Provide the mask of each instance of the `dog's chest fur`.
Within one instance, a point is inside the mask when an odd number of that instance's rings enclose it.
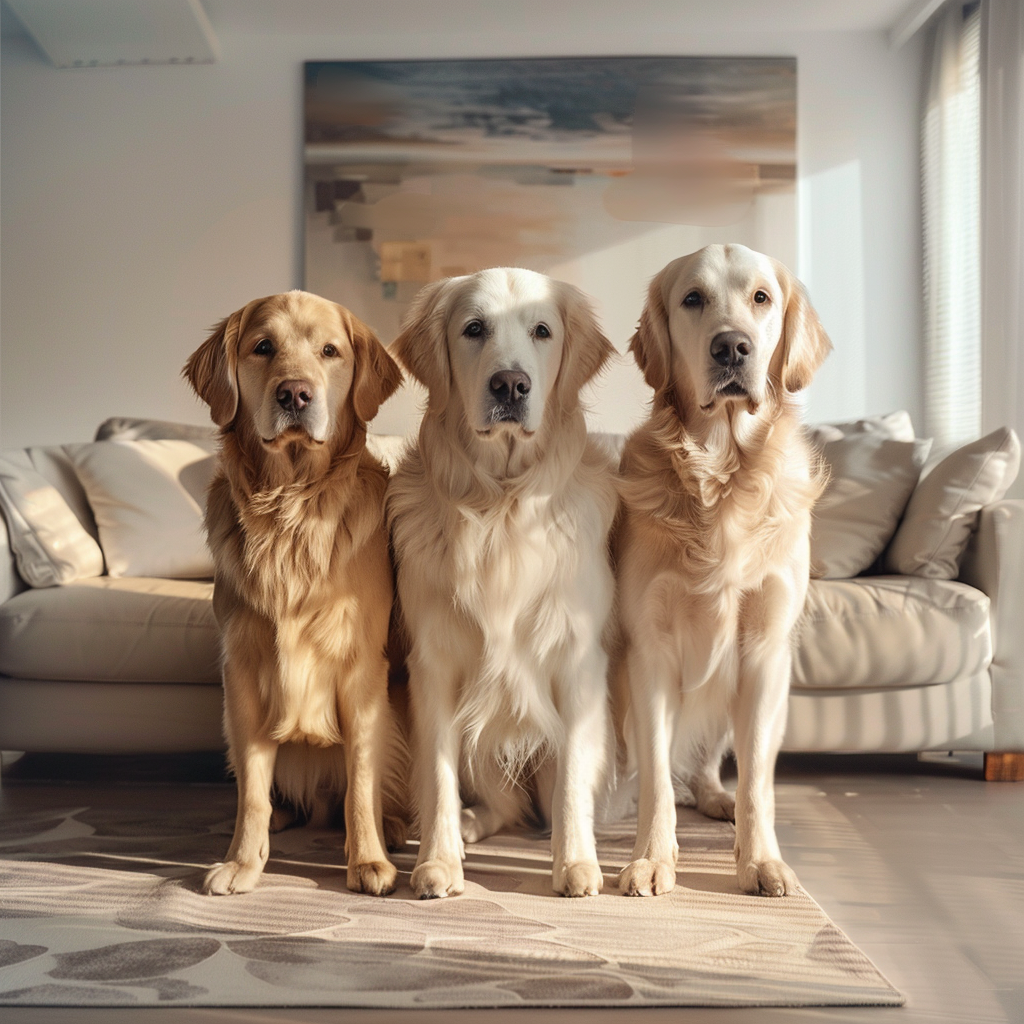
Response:
[[[372,504],[363,500],[368,481],[353,473],[344,504],[325,488],[293,486],[232,498],[237,526],[221,555],[234,561],[230,582],[242,604],[258,616],[256,628],[268,634],[263,641],[266,651],[259,675],[259,687],[274,737],[280,741],[299,740],[321,745],[341,742],[337,695],[355,656],[365,609],[355,572],[356,562],[373,533],[373,517],[349,515],[354,507],[383,508],[383,477]],[[378,514],[376,524],[379,543],[383,546],[382,517]]]
[[[769,575],[806,562],[809,512],[820,486],[809,464],[806,451],[787,422],[775,428],[758,430],[745,437],[727,428],[711,432],[700,444],[685,436],[671,445],[642,431],[631,443],[625,462],[624,498],[631,518],[631,528],[657,538],[656,555],[627,586],[640,589],[649,633],[657,637],[670,657],[682,665],[685,688],[700,684],[736,660],[744,632],[751,628],[743,614],[744,600],[760,591]],[[637,594],[626,594],[624,601],[637,600]]]
[[[618,499],[607,468],[586,463],[554,468],[540,481],[457,502],[433,499],[426,474],[400,471],[392,481],[393,522],[400,567],[400,589],[406,614],[416,616],[418,597],[434,618],[439,607],[451,609],[436,625],[446,639],[436,640],[439,657],[444,645],[462,659],[456,714],[469,747],[503,747],[506,764],[522,763],[544,742],[560,736],[562,726],[559,707],[565,687],[590,686],[581,667],[581,653],[600,645],[614,591],[606,540]],[[405,510],[430,504],[438,511],[429,534],[407,535],[407,521],[425,524]]]

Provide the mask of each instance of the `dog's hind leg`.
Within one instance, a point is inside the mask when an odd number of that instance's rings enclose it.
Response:
[[[465,843],[476,843],[499,831],[505,826],[521,822],[526,815],[529,807],[529,796],[517,780],[510,781],[497,763],[489,763],[476,767],[473,776],[474,802],[460,812],[460,832]]]
[[[698,752],[693,774],[689,781],[689,787],[694,795],[696,808],[707,817],[727,821],[735,821],[735,797],[724,788],[721,781],[721,763],[732,742],[732,732],[725,728],[717,738],[713,735],[706,737]]]
[[[283,831],[294,826],[299,823],[300,816],[293,806],[281,803],[275,803],[272,809],[269,825],[269,832],[273,834]]]

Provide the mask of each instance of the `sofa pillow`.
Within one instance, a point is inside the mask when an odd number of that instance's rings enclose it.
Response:
[[[918,479],[931,445],[930,438],[907,441],[894,440],[877,431],[854,433],[824,444],[821,451],[830,471],[829,484],[814,510],[811,544],[811,575],[828,579],[853,578],[868,569],[878,558],[891,538]]]
[[[102,575],[104,570],[103,552],[95,540],[86,530],[59,490],[36,470],[26,456],[24,465],[9,458],[0,458],[0,503],[9,528],[10,544],[22,579],[32,587],[45,588]]]
[[[213,575],[213,562],[206,544],[202,520],[206,491],[215,470],[216,460],[204,447],[185,440],[140,440],[136,441],[104,441],[82,446],[74,458],[75,467],[92,507],[109,576],[147,576],[171,578],[207,578]]]
[[[1016,478],[1020,465],[1021,447],[1016,433],[1010,428],[1003,427],[974,442],[959,448],[924,474],[914,491],[884,560],[886,572],[940,579],[955,579],[959,572],[959,562],[982,507],[1002,498]]]
[[[841,439],[851,434],[874,433],[899,441],[912,441],[916,438],[909,411],[899,410],[888,414],[866,417],[853,421],[812,425],[805,426],[806,435],[811,444],[819,448],[827,442]]]

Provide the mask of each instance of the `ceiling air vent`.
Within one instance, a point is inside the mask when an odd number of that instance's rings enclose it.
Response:
[[[217,39],[199,0],[7,0],[7,4],[54,65],[59,68],[106,67],[127,65],[213,63],[219,55]]]

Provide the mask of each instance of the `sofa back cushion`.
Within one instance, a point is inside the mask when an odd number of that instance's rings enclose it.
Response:
[[[40,447],[6,451],[0,457],[0,507],[8,526],[9,541],[21,578],[32,587],[49,587],[102,575],[104,568],[103,554],[97,540],[96,528],[87,499],[74,471],[73,456],[79,445]]]
[[[219,431],[212,425],[197,425],[134,417],[111,417],[99,424],[94,437],[94,441],[113,440],[129,441],[134,440],[188,440],[205,446],[216,443]]]
[[[838,440],[854,434],[872,433],[879,434],[892,440],[905,441],[915,441],[915,434],[910,413],[904,409],[891,413],[863,418],[853,421],[806,425],[804,429],[808,439],[814,447],[821,448],[825,443]]]

